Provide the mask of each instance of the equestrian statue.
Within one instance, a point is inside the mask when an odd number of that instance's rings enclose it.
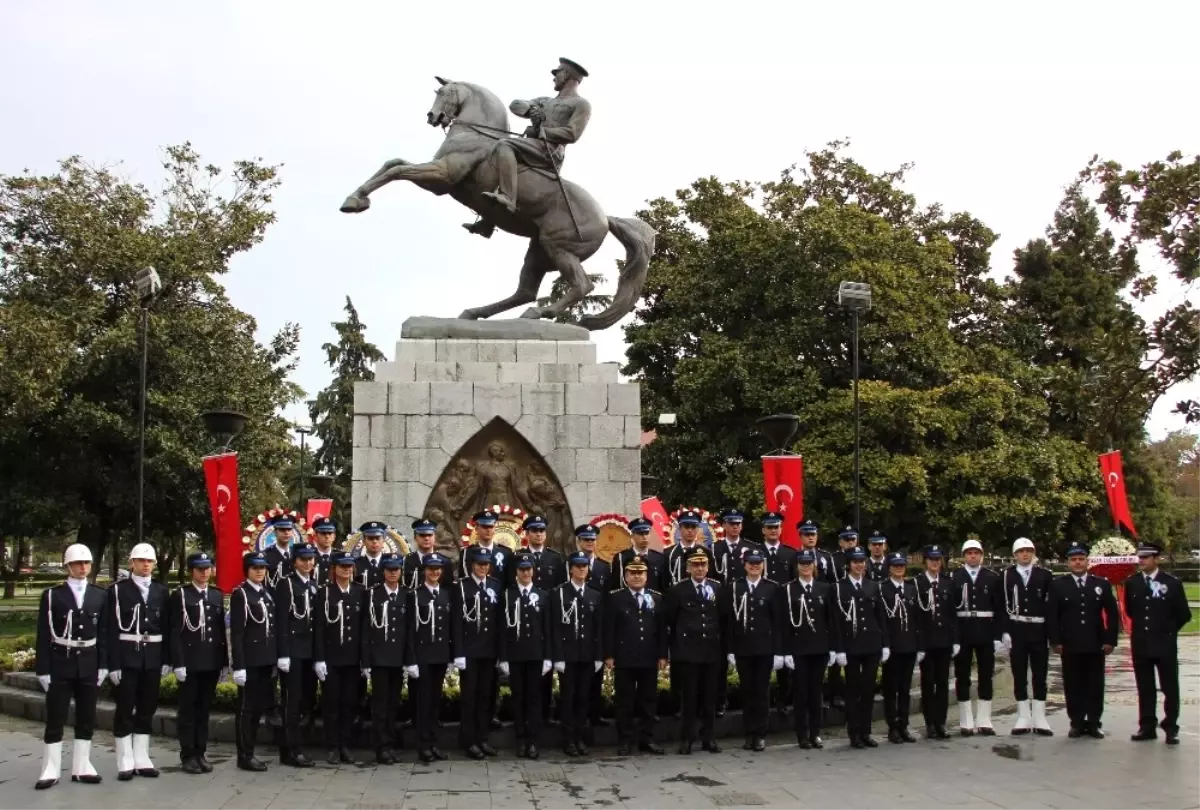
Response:
[[[447,131],[444,142],[430,162],[415,164],[399,159],[389,160],[341,204],[342,212],[357,213],[369,209],[369,195],[392,181],[407,180],[437,195],[448,194],[477,213],[480,220],[463,226],[472,233],[489,239],[496,228],[530,239],[516,292],[503,300],[463,311],[458,318],[476,320],[536,301],[541,281],[548,272],[557,271],[569,284],[568,294],[549,306],[527,308],[521,318],[557,318],[594,289],[581,263],[596,253],[610,232],[625,247],[626,255],[611,305],[601,313],[582,317],[578,324],[590,330],[607,329],[632,310],[641,294],[655,242],[655,231],[638,218],[608,217],[588,191],[561,176],[566,145],[577,142],[587,126],[591,111],[589,102],[577,93],[579,85],[588,72],[576,62],[563,58],[552,72],[557,96],[513,101],[508,109],[530,123],[521,134],[510,131],[507,112],[498,97],[479,85],[436,77],[440,86],[426,122]]]

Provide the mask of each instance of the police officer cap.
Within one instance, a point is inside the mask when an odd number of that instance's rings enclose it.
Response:
[[[424,519],[415,519],[411,525],[415,534],[434,534],[436,529],[437,524],[435,522]]]
[[[598,534],[596,528],[588,523],[575,527],[575,534],[578,539],[591,540],[595,540]]]
[[[907,558],[904,553],[898,551],[887,554],[887,562],[888,566],[907,566]]]
[[[575,551],[568,556],[568,564],[571,566],[590,566],[590,561],[588,555],[580,551]]]
[[[336,532],[336,522],[329,518],[323,517],[314,521],[312,527],[315,532],[320,533],[325,533]]]
[[[251,567],[268,567],[268,562],[261,552],[256,551],[243,555],[243,568],[244,572],[248,571]]]
[[[1089,548],[1081,543],[1073,543],[1068,549],[1066,555],[1067,557],[1078,556],[1088,556],[1089,552]]]
[[[623,567],[626,572],[644,572],[648,570],[646,563],[639,557],[635,557]]]
[[[379,566],[383,569],[401,569],[403,566],[403,561],[399,555],[390,553],[385,553],[380,556]]]
[[[338,566],[343,565],[352,567],[355,563],[354,557],[348,552],[344,550],[335,550],[330,553],[329,558],[329,562],[331,566]]]
[[[752,548],[742,557],[743,563],[760,563],[764,562],[764,558],[761,552],[756,548]]]
[[[844,529],[839,532],[838,537],[840,541],[853,539],[857,540],[859,536],[858,532],[848,525]]]
[[[876,530],[869,539],[870,544],[881,543],[887,543],[887,537]]]
[[[445,557],[437,553],[433,553],[425,557],[422,563],[422,567],[426,568],[431,567],[439,567],[444,565],[447,561]]]
[[[722,511],[720,518],[723,522],[734,523],[740,523],[744,522],[744,514],[739,510],[735,508],[730,508]]]
[[[485,510],[477,513],[474,515],[473,519],[477,526],[482,526],[486,527],[495,526],[497,522],[497,515],[489,510]]]
[[[798,523],[797,528],[801,534],[818,534],[818,529],[815,523],[810,520],[805,520]]]
[[[525,530],[545,530],[547,525],[544,517],[535,515],[530,515],[523,520],[522,528]]]
[[[769,526],[774,527],[782,525],[784,518],[781,512],[765,512],[762,516],[760,521],[762,526]]]
[[[1012,553],[1014,554],[1024,549],[1035,550],[1035,544],[1028,538],[1022,537],[1013,542]]]
[[[1156,545],[1145,542],[1139,544],[1136,553],[1138,557],[1146,557],[1157,556],[1161,553],[1161,549]]]
[[[294,529],[295,525],[291,517],[286,515],[284,516],[279,516],[272,521],[272,524],[275,529]]]
[[[969,550],[978,550],[982,552],[983,550],[982,546],[979,540],[975,539],[969,539],[963,543],[961,550],[964,554]]]
[[[472,546],[467,552],[467,561],[473,563],[490,563],[492,560],[492,549],[481,546]]]
[[[311,544],[305,542],[294,544],[291,551],[294,557],[298,558],[303,557],[314,557],[318,554],[316,548]]]
[[[579,78],[583,78],[589,75],[588,71],[576,62],[564,57],[559,57],[560,68],[565,67]],[[552,74],[558,71],[557,69],[552,71]]]
[[[205,568],[212,567],[214,563],[210,555],[205,552],[197,552],[188,556],[186,564],[188,569],[195,568]]]
[[[689,510],[681,513],[678,519],[678,524],[681,526],[699,526],[701,523],[701,518],[699,513],[695,511]]]
[[[816,556],[813,551],[813,550],[805,548],[797,552],[796,559],[796,564],[814,564],[816,560]]]
[[[632,533],[639,534],[646,534],[650,533],[653,527],[653,523],[649,520],[643,517],[632,519],[629,524],[629,528]]]
[[[923,549],[923,556],[927,559],[941,559],[944,555],[942,547],[938,545],[934,544],[928,546]]]
[[[516,568],[521,569],[530,569],[534,567],[534,563],[532,557],[526,553],[518,556],[516,564]]]
[[[698,548],[688,557],[687,561],[689,564],[698,563],[703,563],[707,564],[708,560],[708,556]]]
[[[364,523],[360,527],[360,531],[364,536],[371,537],[382,537],[386,532],[386,524],[380,521],[369,521]]]
[[[868,557],[866,550],[860,546],[856,546],[846,551],[846,558],[849,560],[864,560]]]

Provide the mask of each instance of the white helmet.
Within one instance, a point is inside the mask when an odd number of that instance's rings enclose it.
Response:
[[[156,563],[156,554],[154,549],[149,543],[139,543],[132,548],[129,555],[130,560],[138,559],[149,560]]]
[[[979,541],[975,539],[970,539],[963,543],[961,551],[964,553],[972,549],[983,551],[983,547]]]
[[[1015,554],[1019,551],[1024,549],[1035,550],[1035,545],[1029,538],[1021,537],[1015,541],[1012,547],[1012,553]]]
[[[64,554],[64,564],[68,564],[74,562],[92,562],[93,558],[90,549],[86,544],[76,543],[68,546]]]

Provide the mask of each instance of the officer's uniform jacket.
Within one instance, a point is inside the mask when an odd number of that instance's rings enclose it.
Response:
[[[230,617],[230,642],[231,668],[236,671],[275,665],[277,661],[278,639],[273,596],[265,584],[257,589],[246,580],[231,591],[229,611]]]
[[[1125,581],[1124,600],[1125,611],[1131,621],[1131,648],[1133,657],[1172,658],[1177,656],[1177,634],[1191,619],[1191,610],[1179,579],[1159,568],[1152,580],[1143,573],[1136,574]]]
[[[108,602],[108,596],[104,590],[89,583],[84,589],[81,607],[70,587],[66,582],[43,591],[39,604],[37,624],[36,675],[50,675],[53,679],[96,679],[99,669],[109,669]]]
[[[556,662],[595,662],[603,659],[603,618],[604,595],[599,591],[584,584],[581,594],[571,580],[560,585],[551,592],[549,613],[550,635],[550,658]]]
[[[837,641],[839,629],[833,586],[818,579],[814,576],[807,593],[803,582],[797,579],[780,586],[777,593],[780,604],[783,621],[783,654],[795,657],[813,655],[824,655],[839,648]]]
[[[872,557],[866,561],[865,577],[876,582],[883,582],[889,578],[889,567],[885,557],[878,560]]]
[[[278,545],[274,543],[262,553],[268,564],[268,572],[263,584],[273,589],[277,586],[278,581],[292,573],[292,557],[289,548],[288,552],[281,551]]]
[[[409,618],[409,653],[407,659],[407,664],[448,664],[452,659],[452,621],[453,602],[450,585],[438,584],[436,597],[424,583],[409,592],[408,610]]]
[[[514,552],[507,547],[494,541],[490,548],[492,559],[489,575],[504,583],[508,581],[511,575],[510,571],[514,564]],[[458,577],[463,578],[471,576],[470,547],[462,549],[458,570]],[[443,575],[443,583],[445,583],[445,575]]]
[[[1111,586],[1107,580],[1086,573],[1082,588],[1073,573],[1056,577],[1051,586],[1047,615],[1047,634],[1050,645],[1062,645],[1065,653],[1081,653],[1100,652],[1103,645],[1117,646],[1119,615]]]
[[[173,668],[186,668],[189,673],[219,671],[229,665],[225,610],[222,592],[214,586],[206,586],[203,593],[189,582],[170,594],[168,607],[169,623],[168,641],[170,652],[170,663]]]
[[[280,580],[275,589],[275,600],[278,646],[278,656],[302,660],[314,660],[314,634],[318,588],[313,577],[306,583],[298,573],[294,572]],[[293,661],[292,666],[298,666],[297,662]]]
[[[965,566],[952,571],[950,577],[958,627],[959,644],[986,645],[1001,640],[1006,623],[1004,597],[1000,576],[993,571],[981,566],[973,582]]]
[[[405,557],[402,572],[402,580],[408,590],[412,591],[419,587],[424,586],[424,573],[422,563],[424,558],[435,552],[425,553],[418,551],[412,551]],[[454,563],[447,557],[442,566],[443,570],[439,585],[443,587],[451,585],[456,580],[456,573]],[[471,575],[469,571],[462,576],[468,579]],[[467,556],[464,550],[463,557]]]
[[[314,661],[325,661],[328,667],[357,665],[360,661],[363,626],[363,614],[367,592],[359,582],[351,580],[346,591],[335,581],[329,582],[318,591],[314,612]]]
[[[829,551],[813,547],[812,550],[815,556],[814,569],[814,578],[831,584],[837,581],[836,567],[833,555]]]
[[[835,651],[853,655],[865,655],[880,654],[882,647],[889,647],[887,619],[879,583],[874,582],[864,577],[858,590],[850,578],[834,584],[834,603],[838,625],[837,642],[840,646]]]
[[[408,652],[408,631],[410,624],[407,613],[409,596],[401,583],[393,594],[384,582],[372,588],[366,595],[362,629],[362,642],[360,652],[361,667],[389,667],[398,668],[406,665],[406,656]]]
[[[691,577],[675,585],[667,592],[664,618],[669,634],[670,659],[674,662],[691,663],[713,663],[721,661],[727,653],[725,638],[722,631],[721,600],[722,584],[717,580],[706,578],[701,581],[707,590],[707,596],[701,596],[696,582]]]
[[[668,570],[667,557],[662,552],[648,548],[644,554],[640,554],[633,547],[623,550],[612,558],[611,573],[606,591],[612,592],[625,587],[624,578],[624,568],[636,557],[640,557],[647,566],[647,586],[665,593],[670,588],[670,576]]]
[[[331,579],[330,566],[330,556],[335,547],[331,546],[329,552],[323,552],[317,547],[316,552],[315,563],[312,574],[312,580],[318,589]]]
[[[704,544],[703,540],[698,539],[696,543],[686,549],[681,543],[673,543],[667,554],[668,573],[671,586],[689,578],[688,558],[698,551],[702,552],[707,558],[709,572],[716,572],[715,562],[711,550]]]
[[[167,608],[169,593],[166,585],[150,580],[145,601],[135,581],[130,578],[116,583],[109,588],[108,625],[108,669],[158,670],[168,661],[169,623]]]
[[[538,552],[527,546],[521,548],[519,553],[530,558],[534,562],[533,577],[533,585],[544,590],[549,591],[569,578],[563,556],[555,550],[545,546]],[[509,566],[505,582],[509,585],[516,585],[516,566]]]
[[[513,585],[504,592],[502,622],[499,643],[499,660],[513,662],[550,660],[550,621],[551,615],[549,594],[544,590],[532,585],[523,596],[519,585]]]
[[[1047,568],[1031,564],[1028,585],[1026,585],[1016,565],[1008,567],[1002,574],[1002,591],[1005,607],[1003,632],[1008,633],[1014,643],[1032,643],[1046,645],[1046,616],[1050,590],[1054,576]]]
[[[382,554],[373,560],[364,552],[355,559],[355,569],[352,579],[367,591],[383,582],[383,570],[380,564]],[[405,578],[401,575],[401,582]]]
[[[930,581],[927,572],[922,572],[915,579],[918,613],[917,617],[924,650],[931,650],[952,648],[954,644],[958,644],[958,624],[955,597],[952,587],[950,577],[944,573],[939,573],[936,583]]]
[[[590,559],[587,583],[588,586],[602,593],[606,593],[612,576],[612,570],[610,564],[597,557],[593,556]],[[647,586],[651,584],[648,577]]]
[[[890,654],[912,654],[923,650],[917,602],[917,586],[913,580],[905,579],[898,585],[889,577],[884,581],[877,583],[884,608]]]
[[[780,612],[781,605],[777,593],[780,586],[764,576],[757,582],[752,591],[748,579],[735,580],[725,585],[721,592],[721,610],[728,652],[740,656],[783,655],[783,630],[784,618]]]
[[[796,558],[797,554],[795,550],[781,543],[774,547],[764,544],[762,550],[764,561],[764,576],[777,584],[782,584],[796,578]]]
[[[454,658],[498,660],[501,631],[504,588],[496,578],[486,577],[481,586],[472,575],[458,580],[450,589],[453,597],[452,645]]]
[[[731,543],[727,538],[716,541],[713,546],[712,553],[715,563],[715,569],[710,571],[710,575],[714,576],[722,583],[727,583],[732,579],[745,578],[745,571],[743,561],[744,555],[753,549],[763,550],[761,545],[749,540],[741,536],[736,543]]]
[[[640,606],[633,592],[627,588],[611,593],[605,603],[605,614],[603,622],[604,642],[603,646],[605,659],[613,659],[615,668],[645,668],[656,667],[659,660],[668,657],[669,635],[665,619],[665,604],[662,594],[649,588],[642,589],[641,594],[644,600],[649,600]]]

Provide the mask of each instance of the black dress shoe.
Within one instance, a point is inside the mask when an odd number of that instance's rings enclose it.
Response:
[[[902,744],[903,741],[899,734],[899,731],[895,728],[889,728],[887,738],[890,743],[897,744]]]
[[[479,745],[468,745],[466,753],[472,759],[487,759],[487,755],[479,750]]]
[[[1158,737],[1154,730],[1140,730],[1135,734],[1131,735],[1130,740],[1136,742],[1154,740]]]
[[[577,757],[580,755],[575,743],[569,742],[562,747],[563,753],[569,757]]]
[[[376,763],[382,765],[392,765],[396,763],[396,761],[392,754],[386,749],[378,749],[376,755]]]
[[[516,755],[519,758],[524,758],[526,755],[527,747],[525,743],[522,742],[517,744]]]
[[[118,781],[130,781],[134,778],[135,772],[132,770],[118,772]]]
[[[704,751],[715,754],[720,753],[721,749],[718,743],[714,740],[709,740],[707,741],[702,741],[701,746]]]
[[[692,755],[693,742],[689,741],[684,741],[679,744],[677,751],[677,753],[681,755]]]
[[[590,752],[588,747],[583,741],[579,741],[575,743],[575,745],[577,751],[580,756],[587,756]]]
[[[418,750],[418,757],[421,762],[427,764],[432,763],[436,759],[429,748]]]
[[[818,750],[823,749],[824,745],[823,742],[819,736],[812,736],[809,740],[812,748]]]
[[[1032,730],[1034,734],[1040,736],[1049,737],[1054,736],[1054,731],[1048,728],[1036,728]]]
[[[864,747],[870,748],[874,748],[878,747],[878,743],[870,734],[860,737],[860,741]]]
[[[315,763],[301,751],[291,756],[286,764],[294,767],[303,768],[313,767]]]
[[[1175,746],[1179,744],[1179,739],[1178,732],[1166,732],[1165,737],[1165,744],[1169,746]]]
[[[204,773],[210,773],[214,770],[214,766],[207,760],[206,756],[202,753],[197,756],[196,760]]]
[[[900,739],[905,743],[917,743],[917,738],[913,735],[912,735],[907,727],[906,727],[899,730]]]
[[[526,752],[526,757],[532,760],[536,760],[539,759],[540,754],[536,746],[532,743],[527,745]]]
[[[340,758],[337,749],[333,749],[328,752],[326,760],[328,764],[336,765],[340,765]]]
[[[483,742],[478,744],[479,749],[487,756],[492,757],[498,756],[498,751],[487,742]]]
[[[945,726],[937,726],[936,731],[936,738],[940,740],[948,740],[952,738]]]
[[[850,737],[850,747],[857,749],[861,749],[866,747],[861,740],[856,736]]]
[[[254,772],[264,772],[268,770],[267,766],[255,757],[252,756],[247,758],[239,759],[237,763],[237,768],[243,770]]]
[[[639,750],[648,753],[656,755],[663,755],[665,752],[661,745],[651,740],[639,744]]]
[[[1068,738],[1077,739],[1085,735],[1085,731],[1080,728],[1072,727],[1068,732]]]
[[[503,724],[498,717],[492,717],[489,723],[489,728],[492,730],[498,730],[503,728]]]
[[[181,763],[181,768],[182,772],[192,775],[199,775],[204,773],[203,769],[195,758],[189,758]]]
[[[102,777],[97,774],[95,775],[72,775],[71,780],[74,782],[89,784],[98,784],[102,782]]]
[[[354,759],[346,746],[339,746],[338,751],[339,758],[341,763],[348,764],[354,763]]]
[[[1101,729],[1094,727],[1086,729],[1085,733],[1090,737],[1094,739],[1104,739],[1106,735]]]
[[[753,750],[756,752],[761,752],[765,751],[765,739],[761,738],[754,739]]]
[[[798,737],[798,745],[800,749],[809,750],[813,747],[810,741],[807,737]]]
[[[445,760],[449,758],[445,753],[441,752],[437,746],[434,746],[429,749],[433,756],[438,760]]]
[[[991,727],[981,727],[977,729],[977,733],[981,736],[996,736],[996,731]]]
[[[590,724],[594,727],[604,728],[610,726],[611,722],[606,719],[601,717],[597,717],[592,719]]]
[[[617,756],[628,756],[632,754],[632,746],[627,742],[618,743],[617,750]]]
[[[742,748],[744,750],[750,751],[753,750],[753,746],[754,744],[751,738],[747,737],[744,741]]]

